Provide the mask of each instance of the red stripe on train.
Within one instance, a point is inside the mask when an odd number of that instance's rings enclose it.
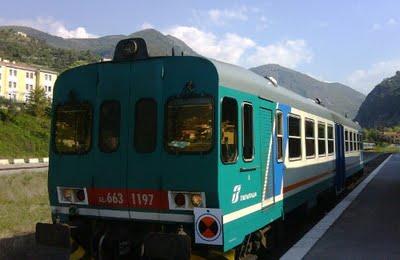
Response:
[[[143,189],[118,189],[94,188],[92,189],[88,189],[88,193],[89,205],[110,207],[127,208],[135,208],[158,209],[168,209],[168,192],[166,191]]]

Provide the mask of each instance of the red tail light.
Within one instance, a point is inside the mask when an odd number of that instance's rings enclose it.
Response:
[[[177,193],[175,196],[174,200],[176,205],[179,207],[184,207],[186,202],[185,195],[181,193]]]

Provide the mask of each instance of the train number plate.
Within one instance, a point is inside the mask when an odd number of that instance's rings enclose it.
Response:
[[[124,208],[138,208],[161,209],[168,209],[168,199],[166,191],[151,190],[117,189],[88,189],[89,203],[90,205],[101,206],[117,207]]]

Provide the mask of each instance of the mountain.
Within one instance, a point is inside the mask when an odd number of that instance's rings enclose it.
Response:
[[[400,71],[397,71],[393,77],[385,79],[372,90],[368,95],[365,100],[362,104],[356,117],[356,120],[364,127],[369,128],[384,127],[382,126],[388,127],[395,126],[400,124]]]
[[[0,29],[11,29],[18,32],[22,32],[33,38],[39,39],[44,41],[49,45],[56,48],[80,50],[88,50],[95,54],[99,55],[105,58],[112,58],[116,44],[122,39],[136,37],[144,38],[148,46],[150,56],[162,56],[171,55],[172,49],[173,47],[176,55],[180,55],[182,51],[186,55],[191,55],[198,56],[198,54],[182,41],[170,35],[165,35],[154,29],[147,29],[136,32],[129,35],[113,35],[96,38],[77,39],[73,38],[66,39],[43,32],[29,27],[21,26],[0,26]]]
[[[0,56],[1,58],[24,63],[40,65],[54,70],[60,72],[68,68],[80,65],[99,61],[102,57],[95,55],[88,51],[56,48],[49,45],[43,40],[28,36],[25,37],[10,29],[0,29]]]
[[[127,35],[113,35],[96,38],[82,39],[66,39],[48,34],[32,28],[21,26],[0,26],[0,29],[11,29],[15,32],[22,32],[26,34],[31,38],[46,44],[52,48],[59,50],[72,51],[85,51],[88,55],[92,54],[107,58],[112,58],[115,46],[121,39],[133,37],[139,37],[144,38],[148,46],[150,56],[162,56],[171,55],[173,47],[176,55],[180,55],[182,51],[184,55],[199,56],[196,52],[191,49],[186,43],[181,40],[170,35],[165,35],[154,29],[149,29],[143,30]],[[339,83],[328,83],[319,81],[309,76],[293,70],[274,64],[269,64],[250,69],[262,76],[272,76],[277,79],[280,85],[293,91],[303,96],[313,99],[317,97],[322,100],[323,104],[327,107],[343,115],[347,114],[349,118],[354,118],[365,96],[349,87]],[[25,56],[29,56],[28,52]],[[32,50],[33,54],[36,51]]]
[[[276,64],[269,64],[249,69],[263,77],[267,76],[271,76],[275,78],[280,86],[282,86],[305,97],[311,98],[312,99],[319,98],[324,106],[343,115],[347,114],[349,118],[353,119],[356,115],[359,108],[365,97],[364,95],[347,86],[340,83],[334,83],[322,82],[307,75]]]

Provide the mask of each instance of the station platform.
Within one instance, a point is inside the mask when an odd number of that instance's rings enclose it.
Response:
[[[394,154],[389,157],[366,178],[314,227],[299,241],[283,255],[281,259],[378,259],[400,259],[400,154]]]

